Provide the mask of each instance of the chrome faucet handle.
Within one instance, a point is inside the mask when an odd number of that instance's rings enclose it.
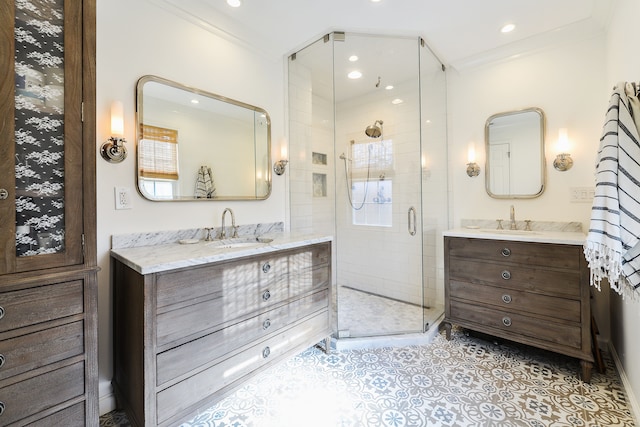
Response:
[[[211,235],[211,232],[213,228],[205,227],[204,229],[206,233],[204,241],[212,241],[213,239]]]
[[[532,231],[531,228],[531,220],[525,220],[525,231]]]
[[[496,220],[498,224],[497,227],[498,230],[502,230],[503,229],[502,222],[504,220],[500,219],[498,219]]]

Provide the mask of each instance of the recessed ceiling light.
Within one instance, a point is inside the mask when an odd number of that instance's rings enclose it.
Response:
[[[513,24],[506,24],[501,28],[501,32],[504,33],[508,33],[514,30],[515,29],[515,25]]]
[[[241,0],[226,0],[228,5],[235,8],[241,6]]]
[[[362,73],[361,72],[356,70],[357,71],[353,71],[348,74],[348,78],[353,79],[358,79],[362,77]]]
[[[191,102],[193,104],[199,104],[199,100],[197,99],[192,99]]]
[[[374,3],[382,1],[380,0],[369,0]]]
[[[351,62],[355,62],[359,60],[357,59],[359,59],[357,55],[353,55],[348,58],[348,60]]]
[[[391,90],[395,87],[392,85],[388,85],[384,87],[386,88],[384,89],[389,90]]]
[[[403,100],[398,98],[391,100],[392,105],[393,104],[396,105],[403,103]]]

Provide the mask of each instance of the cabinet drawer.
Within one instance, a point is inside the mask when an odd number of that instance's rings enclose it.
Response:
[[[259,369],[267,363],[285,354],[290,350],[305,343],[309,338],[329,330],[328,317],[328,311],[325,311],[302,323],[252,347],[173,386],[162,391],[157,394],[157,420],[158,424],[168,421],[172,417],[196,403],[208,398],[212,394],[248,374]]]
[[[0,342],[0,380],[58,361],[84,353],[83,322],[79,321],[68,324],[1,341]]]
[[[189,305],[200,299],[210,299],[211,295],[221,292],[223,287],[226,293],[233,288],[251,283],[260,288],[271,286],[275,283],[284,281],[290,277],[310,272],[320,267],[328,266],[330,259],[329,244],[318,244],[299,249],[263,254],[252,257],[200,267],[157,274],[156,278],[157,296],[157,303],[158,308],[190,301]]]
[[[487,239],[457,238],[448,237],[448,250],[451,257],[471,258],[502,262],[508,262],[524,264],[530,266],[538,266],[579,270],[582,251],[580,246],[540,243],[507,241]]]
[[[580,298],[581,294],[580,284],[581,284],[579,271],[547,270],[533,267],[466,260],[455,258],[449,260],[449,279],[474,283],[494,284],[496,286],[517,290],[538,292],[553,295]]]
[[[473,302],[492,305],[499,309],[514,312],[532,313],[559,319],[576,322],[581,322],[581,305],[579,300],[561,298],[511,289],[498,288],[493,286],[476,284],[451,280],[449,284],[451,299],[461,299]]]
[[[539,341],[545,341],[559,345],[581,349],[581,325],[563,323],[537,317],[532,317],[522,314],[487,307],[482,305],[452,300],[450,304],[450,316],[453,321],[467,322],[492,328],[495,335],[508,337],[509,333],[518,336],[524,336]]]
[[[85,418],[85,406],[84,401],[57,412],[54,414],[29,424],[29,427],[41,427],[64,426],[66,427],[81,426],[87,425]]]
[[[61,318],[77,314],[83,313],[83,284],[81,280],[44,286],[17,291],[0,293],[0,314],[4,314],[0,318],[0,332]]]
[[[304,293],[322,289],[327,287],[330,279],[328,266],[297,273],[291,277],[286,276],[270,281],[266,284],[251,282],[228,289],[226,285],[219,286],[225,290],[212,295],[212,299],[158,314],[157,319],[157,345],[162,346],[182,338],[205,331],[216,326],[255,312],[267,309]]]
[[[315,312],[328,309],[328,291],[321,291],[295,301],[289,304],[261,314],[170,350],[157,355],[157,384],[159,385],[185,374],[192,370],[253,342]]]
[[[0,423],[6,425],[27,417],[84,394],[85,389],[84,378],[85,371],[83,361],[4,387],[0,388],[0,401],[4,403],[4,412],[0,417]]]

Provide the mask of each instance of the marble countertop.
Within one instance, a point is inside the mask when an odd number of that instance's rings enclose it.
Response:
[[[478,238],[498,240],[549,243],[575,245],[581,246],[585,243],[586,235],[582,232],[546,231],[502,230],[479,228],[471,228],[466,227],[448,230],[443,232],[443,236],[473,238]]]
[[[267,243],[261,243],[249,246],[228,247],[219,241],[208,242],[201,240],[196,240],[197,243],[172,243],[157,245],[111,249],[111,256],[141,274],[147,274],[226,260],[298,247],[312,244],[332,241],[332,236],[322,235],[287,233],[272,234],[259,236],[263,238],[274,239]],[[253,236],[240,236],[245,239]]]

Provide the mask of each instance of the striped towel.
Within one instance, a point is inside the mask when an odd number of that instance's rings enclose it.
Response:
[[[635,90],[630,93],[631,85],[623,82],[615,87],[608,109],[599,148],[596,167],[596,184],[589,231],[584,248],[584,253],[591,271],[591,284],[599,289],[601,280],[606,278],[612,288],[624,297],[636,298],[640,292],[640,249],[640,141],[639,132],[634,120],[632,103],[637,101]]]
[[[213,198],[216,190],[213,181],[212,173],[210,168],[205,166],[201,166],[199,170],[198,175],[196,182],[196,186],[195,195],[196,198]]]

